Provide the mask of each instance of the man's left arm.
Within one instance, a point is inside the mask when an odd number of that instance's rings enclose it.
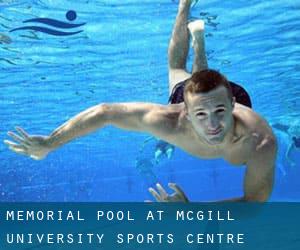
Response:
[[[245,172],[243,188],[244,192],[244,196],[240,197],[216,201],[219,202],[246,202],[250,201],[255,202],[262,202],[267,201],[272,192],[274,175],[275,165],[277,150],[277,145],[275,137],[271,134],[272,135],[267,135],[256,145],[252,153],[246,163],[246,172]]]
[[[246,202],[250,201],[257,202],[263,202],[267,200],[271,194],[273,187],[273,183],[275,164],[276,157],[277,151],[277,145],[275,137],[272,135],[268,135],[258,144],[255,147],[246,164],[247,167],[244,179],[244,197],[233,198],[224,200],[213,201],[216,202]],[[157,201],[161,201],[168,202],[173,201],[163,197],[170,197],[167,195],[162,195],[160,191],[160,197],[151,190],[151,194],[155,197]],[[187,202],[187,199],[180,198],[175,201]],[[182,196],[185,196],[184,192],[181,189]],[[173,195],[177,195],[179,198],[177,190]]]
[[[268,135],[256,146],[254,151],[245,165],[247,166],[244,181],[244,197],[241,199],[244,201],[255,201],[262,202],[267,201],[272,192],[273,186],[274,177],[275,165],[277,150],[277,145],[275,137],[272,135]]]

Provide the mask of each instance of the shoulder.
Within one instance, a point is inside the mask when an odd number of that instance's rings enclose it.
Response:
[[[170,129],[175,130],[179,129],[183,114],[184,110],[184,105],[182,104],[173,104],[171,105],[155,105],[148,113],[145,117],[146,121],[155,125],[160,126],[161,129]]]
[[[142,123],[144,127],[145,132],[151,133],[154,136],[159,138],[172,144],[177,145],[179,138],[181,138],[184,133],[183,124],[185,125],[186,123],[181,121],[185,118],[182,118],[184,111],[184,105],[179,104],[173,105],[156,105],[152,106],[151,110],[143,117],[143,121]]]
[[[237,104],[233,112],[233,114],[238,124],[238,129],[241,134],[249,139],[249,143],[251,144],[252,151],[256,152],[260,151],[270,150],[272,151],[277,148],[276,138],[273,132],[271,127],[265,119],[260,115],[255,112],[251,109],[243,105]]]

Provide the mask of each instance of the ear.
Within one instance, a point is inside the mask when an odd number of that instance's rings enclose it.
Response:
[[[236,101],[236,99],[233,95],[231,103],[232,104],[232,108],[234,108]]]
[[[190,118],[186,105],[184,107],[184,114],[188,121],[189,120],[190,122]]]

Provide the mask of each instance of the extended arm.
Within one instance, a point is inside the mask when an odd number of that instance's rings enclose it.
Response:
[[[168,116],[165,116],[167,107],[161,105],[146,103],[121,103],[117,104],[102,104],[94,106],[78,114],[53,131],[49,136],[30,136],[25,131],[18,127],[19,136],[11,132],[7,133],[20,144],[5,140],[5,142],[9,147],[12,150],[18,153],[27,155],[35,159],[42,159],[50,152],[74,139],[92,132],[109,124],[128,130],[149,132],[157,136],[169,138],[170,130]]]
[[[69,141],[92,132],[107,125],[113,125],[120,128],[128,130],[152,132],[157,130],[159,121],[155,115],[159,116],[159,111],[164,109],[163,106],[149,103],[119,103],[117,104],[101,104],[90,108],[80,113],[59,127],[49,136],[49,140],[51,147],[55,148],[68,142]]]

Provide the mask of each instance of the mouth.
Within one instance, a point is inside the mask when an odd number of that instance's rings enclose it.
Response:
[[[212,136],[217,135],[222,131],[222,128],[220,127],[214,130],[209,130],[207,134],[210,135],[214,135]]]

